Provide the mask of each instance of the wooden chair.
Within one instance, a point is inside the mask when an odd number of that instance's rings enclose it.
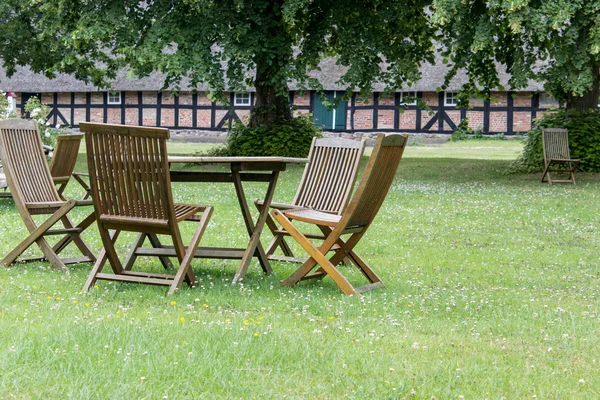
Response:
[[[571,182],[575,185],[575,178],[574,174],[580,161],[580,160],[570,158],[568,135],[568,130],[559,128],[547,128],[542,131],[543,150],[544,154],[545,169],[541,181],[543,182],[547,179],[549,184],[556,182]],[[550,173],[568,175],[568,179],[553,179]]]
[[[60,196],[64,198],[63,193],[66,188],[68,183],[72,177],[83,187],[86,192],[83,199],[89,198],[91,194],[89,186],[82,177],[87,176],[87,174],[78,173],[74,171],[78,155],[80,144],[84,134],[70,134],[68,135],[58,135],[56,145],[53,156],[50,163],[50,172],[56,185],[58,185],[58,192]]]
[[[365,142],[338,138],[314,138],[309,152],[309,161],[306,166],[295,196],[290,204],[280,203],[271,203],[271,208],[285,210],[301,207],[312,209],[333,214],[340,215],[347,205],[358,173],[359,165],[365,146]],[[286,231],[278,228],[273,219],[269,216],[266,223],[275,238],[266,249],[266,254],[270,260],[305,262],[305,259],[295,258],[289,246],[285,241],[284,237],[289,235]],[[272,255],[279,246],[283,252],[284,256]],[[262,209],[263,200],[256,200],[255,204],[257,208]]]
[[[346,295],[357,294],[378,287],[384,286],[377,274],[354,252],[354,248],[368,229],[382,204],[391,185],[408,139],[408,135],[387,135],[379,134],[374,149],[358,187],[348,206],[341,215],[332,214],[307,208],[299,208],[287,210],[273,210],[272,215],[282,226],[306,251],[310,257],[299,269],[281,283],[285,286],[291,286],[303,279],[320,278],[329,275]],[[371,283],[355,289],[336,267],[345,257],[349,258],[368,280]],[[292,222],[293,220],[316,225],[326,237],[318,248],[310,241],[310,237],[300,232]],[[309,274],[318,263],[320,267],[315,273]],[[346,240],[342,239],[342,235],[351,234]],[[327,253],[333,250],[333,255],[328,258]]]
[[[91,201],[63,200],[56,190],[46,160],[37,126],[34,122],[20,119],[7,119],[0,122],[0,155],[10,190],[16,206],[29,232],[28,236],[1,261],[0,265],[7,266],[13,263],[34,243],[38,245],[45,257],[22,261],[47,260],[57,269],[66,269],[65,264],[96,261],[95,256],[80,236],[81,232],[94,222],[95,216],[93,212],[75,227],[66,214],[76,206],[91,205]],[[72,241],[84,256],[80,258],[61,259],[57,256]],[[52,248],[44,237],[52,235],[64,235]],[[37,225],[32,216],[37,214],[50,215],[42,224]],[[64,229],[50,229],[59,221],[63,224]]]
[[[80,128],[85,135],[91,191],[98,222],[98,227],[104,247],[85,284],[84,291],[88,290],[98,279],[170,286],[169,294],[175,293],[184,279],[191,286],[197,281],[190,265],[213,210],[210,206],[174,204],[172,195],[166,143],[170,133],[167,129],[86,123],[81,122]],[[177,257],[180,265],[174,275],[131,271],[133,263],[147,236],[155,248],[152,255],[160,257],[164,267],[169,267],[166,257]],[[120,260],[115,249],[115,243],[121,231],[137,232],[139,234],[124,266]],[[178,224],[183,221],[196,221],[198,225],[188,247],[184,246]],[[174,246],[162,246],[158,240],[157,234],[170,236]],[[101,273],[107,259],[115,274]]]

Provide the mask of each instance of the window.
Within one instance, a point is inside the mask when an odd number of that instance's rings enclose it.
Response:
[[[400,104],[403,105],[416,105],[417,103],[417,95],[415,91],[411,91],[413,92],[400,92]]]
[[[107,103],[110,104],[121,104],[121,92],[109,92],[108,95]]]
[[[552,97],[549,93],[545,92],[541,92],[539,95],[539,105],[542,106],[558,106],[558,101]]]
[[[234,101],[234,105],[239,106],[249,106],[251,97],[250,98],[250,93],[235,93]]]
[[[456,106],[456,105],[458,101],[456,92],[445,92],[445,105],[448,106]]]

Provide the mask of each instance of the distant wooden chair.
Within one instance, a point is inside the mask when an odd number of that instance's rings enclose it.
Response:
[[[169,137],[169,129],[86,123],[81,122],[80,129],[85,133],[88,164],[92,196],[100,234],[104,247],[85,284],[84,291],[88,290],[98,279],[170,286],[169,294],[175,292],[184,280],[191,286],[197,281],[190,265],[213,210],[211,206],[174,204],[171,187],[166,141]],[[174,275],[131,271],[132,263],[147,236],[155,248],[152,255],[159,257],[166,268],[171,264],[164,261],[168,257],[177,257],[180,265]],[[138,237],[124,265],[120,260],[115,249],[115,243],[121,231],[138,232]],[[188,247],[184,246],[178,224],[183,221],[196,221],[198,225]],[[161,246],[157,234],[170,236],[174,246]],[[102,268],[108,259],[114,274],[102,273]]]
[[[8,119],[0,121],[0,155],[8,184],[16,206],[29,232],[28,236],[1,261],[0,265],[7,266],[13,263],[34,243],[38,245],[45,257],[22,261],[47,260],[57,269],[66,269],[65,264],[84,262],[92,262],[97,259],[80,236],[81,232],[94,222],[95,216],[93,212],[75,227],[66,214],[76,206],[91,205],[91,201],[63,200],[56,190],[46,160],[37,126],[34,122],[21,119]],[[61,259],[57,256],[72,241],[84,256],[80,258]],[[52,235],[64,235],[52,248],[44,237]],[[39,226],[32,217],[37,214],[52,215]],[[50,229],[59,221],[64,225],[64,229]]]
[[[67,135],[58,135],[56,138],[57,141],[50,164],[50,172],[56,185],[58,185],[58,192],[62,199],[65,188],[72,177],[81,185],[86,192],[83,199],[90,198],[90,189],[88,185],[82,177],[88,174],[73,172],[77,161],[80,144],[84,134],[69,134]]]
[[[280,203],[271,203],[272,209],[286,210],[301,207],[308,208],[332,214],[340,215],[347,205],[358,173],[359,165],[365,146],[365,142],[338,138],[314,138],[309,152],[309,161],[305,168],[295,196],[290,204]],[[289,236],[288,232],[278,228],[273,219],[269,216],[266,223],[275,238],[266,249],[266,254],[270,260],[305,262],[304,259],[295,258],[289,246],[285,241],[284,236]],[[284,256],[272,255],[279,246],[283,252]],[[263,200],[255,200],[256,208],[262,208]]]
[[[545,169],[541,181],[543,182],[547,179],[549,184],[556,182],[570,182],[575,184],[575,178],[574,174],[579,164],[580,160],[570,158],[568,134],[568,130],[559,128],[547,128],[542,131],[543,150],[544,154]],[[569,179],[553,179],[550,173],[567,175]]]
[[[408,135],[392,135],[386,136],[380,133],[357,190],[345,211],[340,215],[327,213],[307,208],[298,208],[287,210],[273,210],[272,215],[282,226],[304,249],[311,256],[299,269],[281,283],[285,286],[292,286],[304,279],[319,278],[329,275],[346,295],[357,294],[384,285],[375,272],[354,252],[354,248],[368,229],[382,204],[392,183],[408,139]],[[355,289],[336,267],[347,256],[371,283]],[[316,225],[325,236],[323,243],[318,248],[310,241],[311,237],[300,232],[292,222],[293,220]],[[316,272],[309,274],[317,265],[321,266]],[[341,237],[346,234],[351,235],[345,240]],[[333,250],[333,255],[328,258],[327,253]]]

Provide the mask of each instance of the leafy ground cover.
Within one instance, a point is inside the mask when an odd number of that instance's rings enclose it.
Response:
[[[255,263],[242,284],[230,285],[237,263],[199,259],[192,264],[200,280],[198,288],[184,288],[169,298],[165,288],[100,282],[88,295],[79,292],[91,266],[73,265],[68,273],[57,272],[43,262],[0,269],[0,398],[212,398],[313,398],[504,399],[525,398],[596,399],[600,397],[599,252],[600,174],[577,174],[578,186],[540,184],[540,174],[508,175],[502,173],[522,148],[518,141],[466,141],[434,147],[408,147],[387,200],[358,250],[383,278],[388,287],[357,297],[345,297],[329,279],[302,283],[294,288],[281,288],[278,282],[294,270],[292,264],[274,263],[274,275],[265,277]],[[174,190],[177,200],[213,204],[216,208],[203,244],[216,245],[244,244],[244,233],[233,188],[222,184],[176,184]],[[0,250],[4,254],[24,236],[24,227],[11,200],[0,200]],[[276,196],[279,201],[292,199],[302,168],[292,168],[281,176]],[[93,228],[85,236],[95,251],[101,244]],[[172,152],[194,152],[194,146],[175,144]],[[252,197],[261,197],[262,185],[247,185]],[[357,284],[361,277],[342,266]],[[75,184],[68,189],[76,196]],[[148,260],[147,267],[159,266]]]

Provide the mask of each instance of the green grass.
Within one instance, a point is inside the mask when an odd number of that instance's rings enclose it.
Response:
[[[388,197],[373,226],[357,249],[380,275],[388,287],[366,293],[363,297],[345,297],[329,279],[301,283],[296,288],[281,288],[278,283],[295,269],[291,264],[273,263],[274,275],[265,277],[254,262],[243,284],[230,285],[237,263],[217,260],[195,260],[193,267],[201,281],[196,289],[184,287],[174,296],[166,297],[166,288],[101,282],[88,294],[79,293],[91,266],[82,264],[70,268],[69,274],[55,271],[46,263],[35,263],[0,269],[0,398],[112,398],[254,398],[335,399],[339,398],[490,399],[600,399],[600,323],[599,319],[600,255],[600,174],[577,174],[578,186],[540,184],[540,175],[503,175],[503,171],[522,145],[515,141],[472,141],[435,146],[408,147]],[[178,200],[215,205],[215,212],[202,244],[212,245],[243,244],[245,237],[233,188],[224,184],[176,184],[173,189]],[[0,200],[0,253],[4,254],[24,237],[25,229],[11,200]],[[281,175],[276,200],[290,201],[303,171],[295,166]],[[96,252],[101,246],[94,227],[84,236]],[[247,185],[251,198],[260,197],[264,185]],[[355,284],[364,282],[355,272],[341,266]],[[127,241],[119,241],[121,251],[127,250]],[[74,195],[78,193],[75,183],[68,189]],[[86,209],[73,215],[80,220]],[[191,236],[191,224],[184,235]]]

